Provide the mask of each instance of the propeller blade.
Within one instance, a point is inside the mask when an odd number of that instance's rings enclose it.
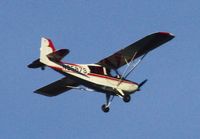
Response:
[[[139,90],[148,80],[146,78],[145,80],[141,82],[138,86]]]

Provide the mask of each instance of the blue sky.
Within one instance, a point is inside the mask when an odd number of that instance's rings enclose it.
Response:
[[[15,1],[8,0],[4,1],[0,1],[0,30],[1,79],[0,84],[1,88],[0,99],[0,137],[6,139],[20,138],[37,139],[46,138],[53,139],[57,138],[62,139],[81,139],[124,138],[129,139],[138,138],[142,139],[151,138],[158,139],[180,138],[184,139],[200,137],[200,112],[199,108],[200,104],[200,88],[199,84],[200,78],[200,54],[199,28],[200,22],[199,14],[200,10],[198,0],[172,0],[164,1],[154,0],[150,1],[116,0],[107,0],[95,1],[91,0],[57,1],[35,1],[27,0]],[[97,93],[90,93],[74,90],[56,97],[50,98],[39,95],[33,93],[34,90],[54,81],[63,76],[47,68],[45,71],[29,69],[25,66],[39,57],[40,38],[43,36],[51,38],[57,48],[67,48],[72,51],[64,60],[68,62],[81,63],[94,63],[139,39],[147,35],[159,31],[167,31],[174,34],[176,38],[163,46],[150,53],[131,75],[128,79],[138,82],[148,78],[148,83],[143,87],[142,91],[133,95],[130,103],[126,104],[119,98],[114,98],[109,114],[103,113],[100,108],[105,101],[105,95]]]

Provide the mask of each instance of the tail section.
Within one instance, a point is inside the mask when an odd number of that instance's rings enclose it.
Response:
[[[41,38],[41,42],[40,53],[40,62],[46,65],[49,65],[50,61],[48,57],[48,55],[56,51],[56,50],[51,40],[45,38]]]
[[[53,62],[60,62],[62,59],[63,58],[69,53],[69,50],[67,49],[61,49],[57,51],[56,50],[51,40],[46,38],[41,38],[40,56],[40,58],[34,61],[30,64],[27,66],[30,68],[40,68],[44,69],[44,68],[46,65],[48,66],[52,66],[56,64]]]

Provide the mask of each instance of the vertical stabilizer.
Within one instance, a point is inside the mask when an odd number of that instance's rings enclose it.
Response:
[[[46,65],[49,65],[51,62],[47,56],[47,55],[56,51],[54,46],[51,40],[46,38],[41,38],[41,42],[40,53],[40,62]]]

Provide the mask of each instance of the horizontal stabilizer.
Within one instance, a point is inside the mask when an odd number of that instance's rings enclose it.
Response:
[[[53,52],[47,55],[47,56],[51,61],[58,62],[64,58],[70,51],[67,49],[60,49],[60,50]],[[40,59],[38,59],[32,62],[32,63],[27,66],[30,68],[41,68],[42,66],[42,68],[46,66],[46,65],[40,62]]]
[[[48,58],[52,61],[58,62],[62,59],[68,54],[69,54],[70,51],[67,49],[60,49],[60,50],[53,52],[47,55]]]
[[[32,62],[32,63],[27,66],[30,68],[40,68],[46,66],[42,63],[41,63],[39,59],[36,60]]]

